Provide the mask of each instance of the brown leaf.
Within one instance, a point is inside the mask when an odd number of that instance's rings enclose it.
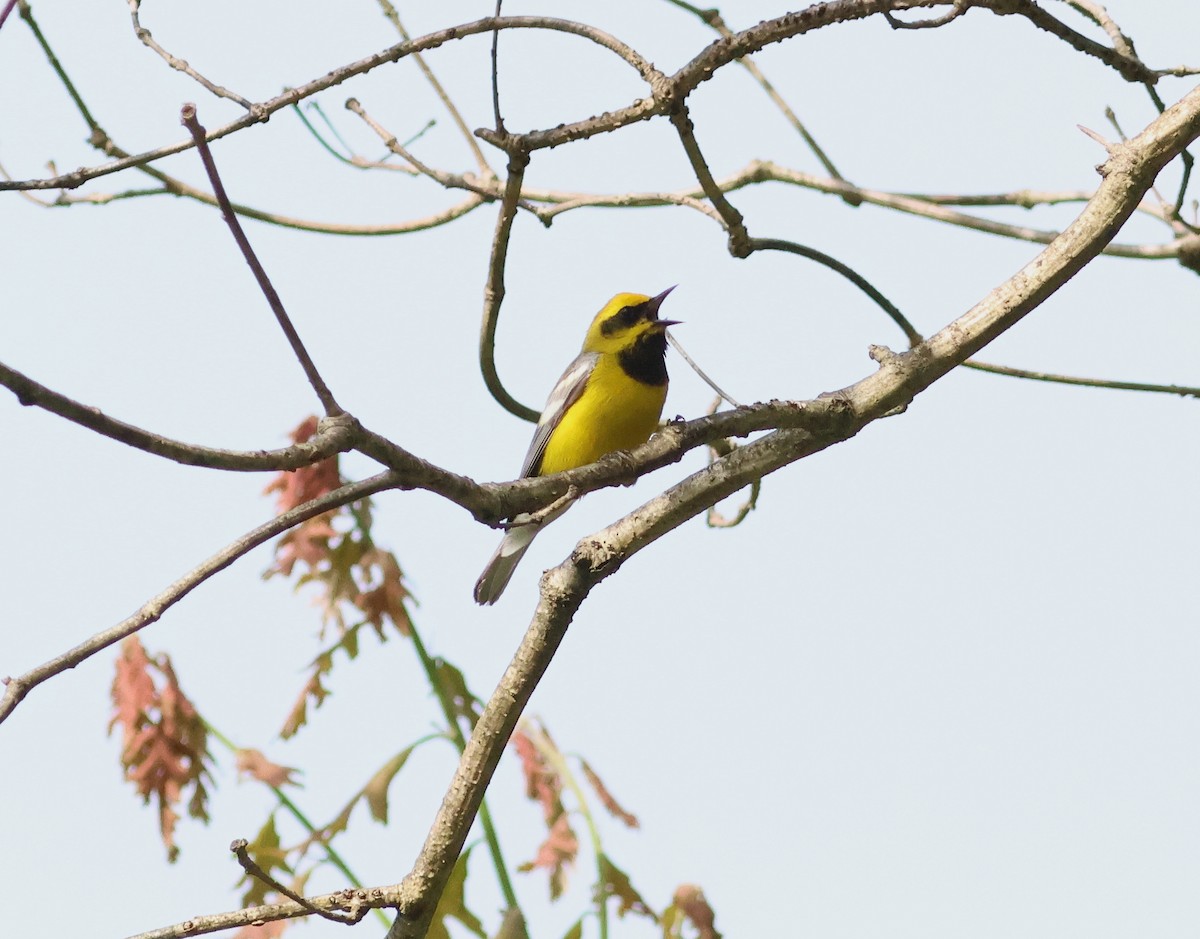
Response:
[[[715,929],[715,915],[701,888],[695,885],[683,884],[675,892],[672,905],[663,914],[664,923],[682,916],[691,922],[698,930],[697,939],[721,939],[721,934]]]
[[[262,752],[256,749],[243,749],[236,752],[236,766],[239,773],[244,773],[274,788],[280,788],[285,785],[298,785],[293,777],[299,770],[277,764],[268,760]]]
[[[542,805],[544,818],[548,826],[553,824],[564,811],[561,800],[562,782],[558,775],[547,763],[528,734],[520,729],[516,729],[510,738],[519,758],[526,786],[526,796]]]
[[[170,862],[179,855],[174,835],[179,813],[174,809],[182,799],[185,789],[192,789],[187,808],[192,817],[207,821],[205,777],[212,778],[207,765],[207,730],[201,717],[181,689],[169,659],[165,654],[151,659],[135,635],[123,640],[112,689],[114,714],[109,730],[121,725],[123,741],[121,761],[125,774],[145,803],[156,799],[161,834]]]
[[[623,809],[616,801],[608,789],[586,760],[581,760],[582,769],[586,777],[604,806],[611,814],[619,819],[630,828],[638,828],[640,824],[637,817]]]
[[[402,581],[403,574],[393,553],[372,548],[364,552],[359,562],[363,583],[375,584],[357,595],[353,602],[363,613],[382,639],[385,616],[403,636],[411,635],[411,622],[405,602],[410,596]]]
[[[313,674],[302,690],[300,695],[285,719],[280,735],[284,739],[288,739],[307,723],[309,698],[311,698],[314,708],[319,707],[329,694],[320,681],[322,672],[319,668]]]
[[[596,887],[596,903],[606,902],[611,897],[618,899],[619,903],[617,913],[620,918],[630,911],[645,916],[657,922],[658,918],[654,911],[647,905],[637,890],[633,887],[627,874],[615,865],[605,854],[601,853],[598,857],[600,880]]]

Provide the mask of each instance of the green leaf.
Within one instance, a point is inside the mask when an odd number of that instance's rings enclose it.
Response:
[[[247,845],[247,853],[264,872],[271,874],[275,869],[291,874],[293,869],[287,864],[286,853],[281,847],[280,840],[275,824],[275,815],[272,813],[253,841]],[[266,902],[268,886],[259,879],[244,873],[237,885],[248,884],[247,890],[242,897],[243,906],[259,905]]]
[[[368,804],[372,817],[385,825],[388,820],[388,790],[393,779],[403,767],[416,745],[416,743],[397,754],[375,773],[361,792]]]
[[[581,916],[569,929],[567,933],[564,935],[563,939],[582,939],[583,927],[583,917]]]
[[[645,902],[639,892],[633,887],[627,874],[615,865],[605,854],[601,853],[598,857],[600,876],[600,882],[596,885],[594,899],[597,904],[604,903],[610,898],[616,898],[619,902],[617,913],[620,918],[629,912],[633,912],[658,922],[658,916]]]

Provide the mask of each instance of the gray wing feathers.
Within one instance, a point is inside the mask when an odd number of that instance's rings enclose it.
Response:
[[[520,474],[522,477],[538,475],[541,460],[550,437],[566,412],[582,395],[598,358],[597,353],[581,353],[564,372],[549,396],[538,423]]]
[[[567,368],[550,394],[537,426],[520,474],[523,477],[538,475],[548,441],[564,415],[583,393],[598,358],[596,353],[581,353]],[[511,520],[509,529],[475,585],[474,596],[477,603],[487,605],[495,603],[507,585],[517,565],[541,528],[561,515],[569,507],[569,503],[535,523],[530,521],[530,515],[521,515]]]

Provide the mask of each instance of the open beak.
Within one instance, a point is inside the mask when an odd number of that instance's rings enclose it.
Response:
[[[677,285],[668,288],[650,300],[647,305],[654,316],[656,317],[660,306],[667,296],[675,289]],[[654,328],[665,330],[667,327],[680,324],[682,321],[656,319],[654,323],[652,324]]]

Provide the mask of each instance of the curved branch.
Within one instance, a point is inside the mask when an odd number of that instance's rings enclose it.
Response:
[[[371,71],[381,65],[395,62],[412,54],[436,48],[450,41],[503,29],[541,29],[581,36],[607,49],[632,65],[653,88],[666,82],[660,72],[635,50],[603,31],[577,22],[544,16],[497,17],[491,17],[435,31],[415,40],[403,42],[334,70],[319,78],[285,91],[281,94],[262,103],[253,104],[246,115],[207,132],[205,138],[210,143],[258,123],[264,123],[277,111],[291,106],[319,92]],[[80,168],[70,173],[45,178],[13,181],[0,181],[0,191],[20,189],[74,189],[92,179],[144,164],[191,149],[196,143],[190,138],[120,159],[104,165]]]
[[[126,445],[186,465],[242,472],[292,470],[315,463],[336,453],[350,450],[357,430],[352,420],[342,417],[324,420],[314,436],[305,442],[277,450],[240,451],[198,446],[173,440],[105,415],[100,410],[77,402],[34,381],[23,374],[0,363],[0,385],[12,391],[23,406],[36,406]]]
[[[148,601],[131,616],[86,640],[68,651],[17,677],[4,679],[5,689],[0,701],[0,724],[4,721],[32,689],[53,676],[78,665],[96,653],[158,620],[171,607],[203,582],[258,546],[298,524],[326,512],[396,485],[396,475],[389,471],[360,482],[349,484],[291,510],[253,529],[195,567]]]

